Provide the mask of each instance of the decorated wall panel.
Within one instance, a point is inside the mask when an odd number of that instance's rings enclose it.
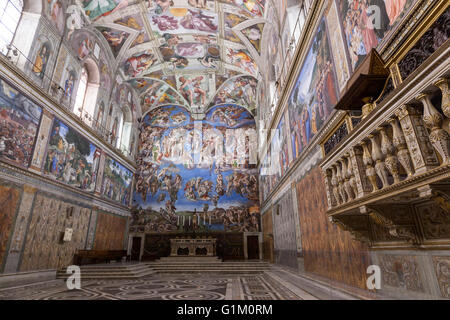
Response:
[[[38,131],[39,122],[42,114],[42,109],[2,79],[0,79],[0,158],[16,165],[23,167],[29,167],[33,153],[33,149]]]
[[[102,194],[103,196],[120,203],[123,205],[128,206],[129,204],[131,193],[131,187],[133,175],[132,172],[127,169],[122,165],[116,161],[107,156],[105,162],[104,173],[102,183]]]
[[[56,196],[42,193],[38,193],[33,204],[31,217],[21,258],[20,271],[38,270],[53,269],[65,267],[73,263],[73,257],[77,250],[85,248],[91,210],[87,208],[74,204]],[[62,242],[62,235],[67,227],[73,229],[72,241],[68,242]]]
[[[1,180],[0,191],[0,272],[3,271],[3,267],[4,265],[9,243],[11,239],[12,234],[15,220],[21,197],[21,192],[20,188],[8,184]]]
[[[379,0],[363,1],[337,0],[337,5],[340,19],[344,31],[346,43],[353,71],[355,70],[372,48],[377,47],[385,38],[389,37],[390,33],[408,13],[415,1],[413,0],[395,0],[385,1]],[[369,6],[376,6],[379,10],[380,18],[376,19],[372,16],[377,11]],[[373,26],[374,22],[379,22],[379,26]]]
[[[95,234],[94,246],[93,250],[124,250],[124,240],[126,235],[127,227],[127,218],[114,215],[102,212],[98,212],[97,223]]]
[[[255,122],[252,115],[244,108],[234,105],[221,105],[209,110],[204,121],[193,121],[188,111],[182,107],[170,106],[158,108],[148,113],[144,119],[138,160],[138,171],[136,175],[136,190],[134,194],[135,213],[133,224],[145,227],[145,232],[180,232],[187,229],[202,232],[228,231],[232,232],[259,231],[260,225],[258,179],[255,157],[256,150],[252,147],[256,142]]]
[[[366,288],[366,269],[371,263],[367,250],[367,247],[359,242],[352,240],[349,233],[330,223],[326,214],[327,206],[325,188],[322,177],[320,168],[315,167],[307,176],[297,183],[296,187],[298,203],[300,226],[302,237],[302,245],[303,249],[305,270],[329,278],[362,288]]]
[[[289,98],[289,116],[293,157],[297,159],[320,129],[330,115],[338,99],[335,74],[334,70],[325,20],[326,19],[322,18],[311,44],[308,50],[295,85]]]
[[[94,192],[97,175],[98,165],[100,157],[101,151],[94,145],[72,128],[68,126],[58,119],[55,119],[53,125],[47,149],[47,154],[43,170],[44,174],[55,180],[89,192]]]
[[[273,234],[274,232],[273,228],[273,224],[272,209],[268,209],[267,211],[262,214],[262,221],[263,243],[263,259],[268,260],[272,262],[274,262],[274,239]]]
[[[294,203],[291,190],[290,189],[274,204],[273,209],[274,240],[274,246],[275,262],[284,265],[294,268],[298,268],[297,255],[297,250],[296,219],[298,218],[294,210]]]

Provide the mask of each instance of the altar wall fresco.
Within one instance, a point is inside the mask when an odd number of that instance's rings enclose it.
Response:
[[[97,221],[94,244],[94,250],[122,250],[126,249],[125,243],[124,243],[127,232],[127,218],[103,212],[98,213]]]
[[[326,214],[327,206],[325,189],[320,168],[314,168],[301,180],[296,185],[299,215],[305,271],[315,273],[319,275],[351,285],[365,289],[367,276],[366,271],[367,267],[372,264],[368,254],[368,248],[360,242],[352,240],[349,233],[330,223]]]
[[[205,121],[194,121],[188,111],[182,107],[168,106],[157,108],[145,116],[142,129],[133,205],[134,217],[132,225],[143,232],[180,232],[187,229],[199,232],[229,232],[260,231],[260,224],[258,178],[256,163],[252,164],[252,144],[256,143],[255,121],[250,112],[236,105],[223,105],[214,107],[207,112]]]

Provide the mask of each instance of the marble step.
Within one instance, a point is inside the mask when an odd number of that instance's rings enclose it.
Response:
[[[157,273],[156,271],[152,270],[148,271],[150,272],[135,274],[112,274],[108,273],[90,274],[82,274],[81,276],[81,280],[94,279],[138,279]],[[57,276],[57,279],[67,279],[69,275],[63,274]]]
[[[135,264],[123,265],[119,264],[117,265],[103,264],[101,265],[89,265],[81,266],[81,278],[84,279],[135,279],[143,277],[155,273],[155,271],[150,268],[145,264]],[[71,275],[66,273],[66,269],[58,270],[57,278],[64,279],[68,278]]]

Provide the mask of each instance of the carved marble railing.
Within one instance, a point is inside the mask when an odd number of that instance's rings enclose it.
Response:
[[[450,95],[448,78],[439,78],[424,90],[413,95],[408,102],[392,108],[387,107],[371,121],[365,121],[358,133],[348,135],[333,152],[327,155],[321,165],[327,192],[328,210],[330,221],[351,232],[355,239],[366,242],[373,246],[446,246],[450,246]],[[440,106],[437,98],[442,95]]]

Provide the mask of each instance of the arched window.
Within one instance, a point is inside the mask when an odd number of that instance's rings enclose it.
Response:
[[[73,112],[89,125],[93,126],[95,121],[94,120],[95,108],[97,101],[97,97],[99,86],[99,73],[97,65],[92,60],[88,60],[82,69],[77,91]]]
[[[78,86],[75,102],[74,109],[74,113],[79,116],[82,116],[83,107],[86,94],[87,87],[88,81],[88,74],[86,68],[83,67],[82,71],[81,72],[80,80]]]
[[[23,0],[0,0],[0,52],[6,55],[8,51],[8,47],[12,42],[15,33],[18,26],[23,8]]]

